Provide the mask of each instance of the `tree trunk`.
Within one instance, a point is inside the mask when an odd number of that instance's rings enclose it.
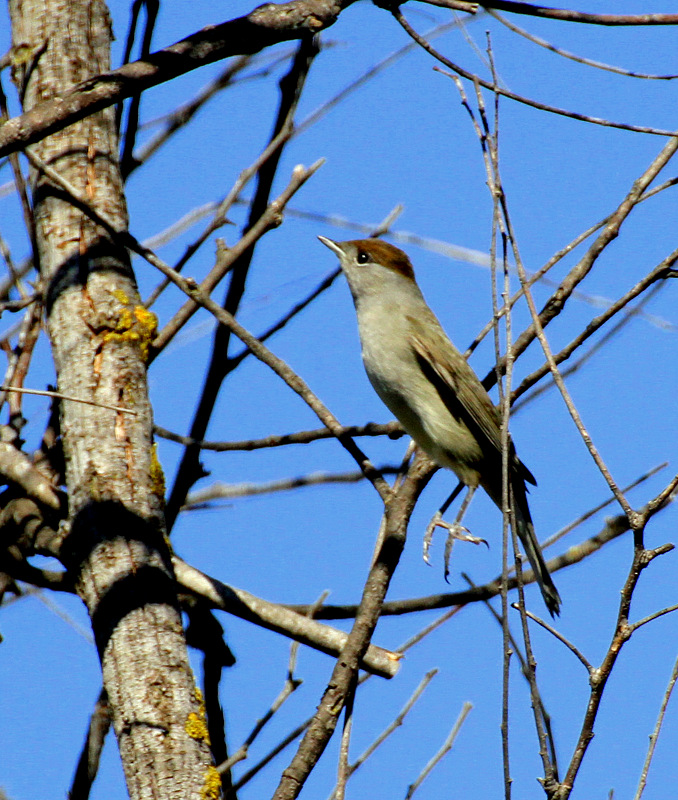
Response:
[[[35,230],[45,295],[48,329],[61,393],[130,409],[134,415],[70,401],[61,402],[61,430],[65,457],[70,527],[63,550],[64,564],[73,572],[79,593],[89,611],[131,798],[217,798],[220,792],[218,774],[212,765],[202,706],[189,665],[167,545],[164,538],[164,485],[152,444],[152,416],[147,390],[145,359],[156,319],[141,305],[127,252],[95,225],[41,174],[32,174]],[[108,70],[111,33],[107,7],[97,0],[11,0],[14,75],[26,110],[58,95],[85,78]],[[34,152],[73,186],[97,210],[118,224],[126,224],[127,214],[118,165],[114,110],[110,107],[34,145]]]

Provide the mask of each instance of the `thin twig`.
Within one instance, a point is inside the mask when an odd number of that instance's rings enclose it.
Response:
[[[133,154],[137,133],[139,129],[139,112],[143,93],[139,91],[131,96],[127,111],[127,122],[124,134],[122,138],[122,145],[119,160],[119,167],[123,181],[127,179],[133,168],[135,161]],[[123,62],[128,64],[134,41],[139,12],[142,4],[145,10],[145,21],[140,52],[141,59],[146,60],[150,54],[152,37],[156,22],[159,8],[159,0],[133,3],[132,16]],[[124,103],[120,102],[116,110],[117,123],[116,128],[119,132]]]
[[[417,687],[398,714],[388,726],[375,739],[348,768],[348,777],[352,776],[369,758],[388,737],[403,724],[405,718],[421,696],[433,678],[438,673],[438,669],[433,669],[425,674]],[[327,800],[339,800],[335,790]]]
[[[590,509],[570,523],[549,537],[540,544],[542,550],[546,549],[602,510],[609,505],[614,502],[615,498],[611,496],[604,501]],[[626,494],[657,473],[668,466],[668,461],[663,463],[646,472],[634,481],[623,487],[622,491]]]
[[[664,13],[650,13],[630,15],[604,14],[581,12],[569,9],[551,8],[513,0],[487,0],[480,5],[489,8],[496,8],[502,10],[525,15],[570,22],[609,26],[674,25],[678,24],[678,14]]]
[[[545,111],[588,123],[630,131],[671,137],[676,135],[676,131],[672,131],[611,121],[548,105],[517,94],[497,86],[496,89],[497,93],[508,98],[541,111]],[[393,7],[390,11],[403,29],[431,55],[454,72],[466,79],[478,83],[484,88],[495,91],[493,84],[464,69],[453,62],[434,49],[430,43],[413,29],[407,21],[398,7]],[[442,74],[450,75],[440,68],[434,67],[434,69]]]
[[[86,404],[136,416],[138,412],[127,408],[106,404],[91,400],[63,394],[55,391],[28,389],[27,388],[11,386],[0,386],[0,391],[34,395],[47,397]]]
[[[422,611],[463,606],[471,603],[484,601],[499,596],[501,589],[501,574],[490,582],[472,589],[386,602],[382,609],[381,616],[398,616]],[[578,545],[571,547],[564,553],[545,562],[549,571],[552,575],[559,570],[582,561],[611,541],[629,531],[629,523],[626,515],[619,515],[608,520],[601,531]],[[348,619],[355,617],[356,605],[336,605],[326,604],[318,614],[318,618],[327,620]],[[534,574],[530,570],[523,573],[523,582],[527,584],[534,581]],[[508,590],[514,590],[517,585],[517,578],[509,578]],[[288,606],[303,614],[306,606]]]
[[[265,164],[279,152],[281,146],[290,139],[293,129],[291,119],[272,139],[251,165],[242,171],[226,197],[220,201],[212,218],[200,235],[186,247],[183,254],[173,268],[180,272],[188,262],[208,239],[211,234],[228,223],[227,214],[245,187]],[[229,248],[228,257],[220,260],[203,280],[201,285],[207,291],[214,289],[232,267],[237,257],[250,245],[249,241],[244,247],[242,241],[247,237],[247,231],[235,247]],[[191,304],[186,304],[165,326],[158,334],[154,343],[155,352],[162,350],[190,317]],[[146,307],[150,307],[169,284],[168,278],[156,288],[145,302]]]
[[[594,668],[577,647],[565,637],[550,624],[525,608],[525,615],[538,624],[565,645],[579,660],[587,670],[589,674],[593,672]],[[513,603],[512,608],[520,610],[518,604]]]
[[[662,75],[641,73],[606,64],[601,62],[585,58],[556,47],[547,41],[525,30],[492,9],[488,7],[487,12],[495,19],[515,33],[540,46],[564,58],[598,69],[629,77],[651,80],[673,80],[678,78],[675,74]]]
[[[639,781],[637,790],[633,800],[640,800],[646,785],[647,777],[663,722],[666,710],[678,677],[678,657],[674,664],[670,678],[661,703],[659,712],[655,726],[651,735],[648,750]]]
[[[582,344],[633,300],[654,283],[672,276],[674,266],[678,258],[678,249],[676,249],[625,294],[607,308],[605,312],[596,317],[567,345],[554,355],[554,363],[560,364],[567,360]],[[517,399],[549,372],[549,364],[545,363],[524,379],[514,391],[513,396]],[[635,309],[631,309],[624,321],[628,321],[634,314]]]
[[[675,604],[660,610],[630,625],[630,630],[633,632],[643,626],[663,616],[678,610],[678,604]]]
[[[87,735],[76,769],[68,796],[68,800],[87,800],[98,772],[100,759],[106,737],[112,723],[112,715],[106,691],[102,688],[90,718]]]
[[[582,257],[566,276],[557,289],[546,302],[539,314],[538,323],[542,330],[561,313],[565,305],[576,289],[591,271],[602,253],[618,236],[622,225],[639,202],[653,181],[670,160],[678,149],[678,137],[674,137],[667,142],[657,156],[643,173],[633,183],[629,191],[613,213],[609,215],[601,231]],[[534,321],[516,340],[515,345],[516,356],[523,353],[535,339],[537,327]],[[529,297],[529,287],[523,263],[517,265],[521,283],[526,293]],[[496,376],[492,371],[482,383],[486,388],[493,383]]]
[[[678,489],[678,473],[661,492],[656,497],[649,501],[641,512],[642,525],[644,524],[655,514],[673,500]]]
[[[307,729],[314,717],[310,717],[295,728],[286,736],[266,755],[237,781],[234,786],[236,790],[242,787],[260,772],[274,758],[287,747]],[[396,652],[403,654],[416,645],[460,611],[460,606],[449,610],[418,632],[397,648]],[[360,686],[370,678],[370,673],[364,673],[359,682]]]
[[[296,668],[297,659],[299,647],[299,642],[293,640],[290,645],[290,654],[287,671],[289,680],[295,680],[294,675]],[[330,593],[328,590],[324,590],[319,596],[314,603],[311,604],[306,615],[309,619],[314,619],[318,611],[325,602]]]
[[[516,263],[521,283],[525,290],[525,297],[533,320],[532,326],[540,343],[555,382],[563,398],[565,404],[589,452],[632,525],[635,521],[634,513],[624,495],[618,487],[586,429],[560,374],[545,333],[541,315],[537,311],[531,291],[527,284],[527,278],[522,262],[516,252]],[[621,225],[638,201],[643,192],[678,149],[678,136],[669,140],[647,170],[635,181],[630,191],[590,249],[587,257],[580,262],[582,268],[579,272],[588,272],[600,253],[616,236]]]
[[[271,720],[289,697],[301,685],[302,681],[297,679],[291,679],[288,673],[282,689],[269,708],[262,717],[258,719],[252,730],[243,744],[225,761],[217,767],[218,771],[222,775],[232,768],[235,764],[247,758],[249,749],[254,742],[265,727]]]
[[[557,756],[555,748],[555,743],[550,716],[546,709],[541,693],[538,693],[536,700],[543,723],[547,733],[550,757],[553,765],[553,769],[557,780],[558,771]],[[526,658],[511,631],[510,634],[510,645],[513,653],[518,658],[523,676],[529,685],[528,665]],[[496,611],[492,604],[488,601],[484,601],[484,605],[499,625],[503,628],[504,622],[502,615]],[[466,573],[462,573],[462,576],[473,589],[476,585]]]
[[[203,439],[215,409],[222,385],[233,370],[227,357],[234,331],[228,326],[217,326],[213,332],[211,354],[189,430],[192,438]],[[275,140],[286,131],[291,131],[299,101],[313,62],[319,51],[315,37],[301,40],[288,70],[279,82],[279,100],[271,140]],[[257,171],[255,192],[251,200],[242,235],[256,228],[269,206],[273,186],[288,137],[283,139]],[[200,464],[200,451],[194,447],[186,447],[183,453],[166,504],[165,515],[167,527],[171,530],[189,491],[202,476]],[[221,306],[233,317],[237,314],[244,296],[258,238],[250,246],[242,250],[236,259],[231,259],[231,277]],[[217,258],[217,265],[228,262],[228,255]]]
[[[430,760],[417,778],[408,788],[406,795],[406,800],[410,800],[416,791],[433,769],[451,749],[463,723],[473,707],[471,703],[465,702],[459,715],[450,733],[440,749]]]
[[[415,504],[431,475],[428,459],[416,457],[407,477],[385,503],[386,531],[380,553],[370,569],[356,617],[344,647],[335,665],[315,715],[288,767],[284,771],[272,800],[294,800],[299,794],[312,770],[325,749],[336,727],[338,714],[345,704],[358,671],[358,661],[368,644],[378,621],[385,595],[404,548],[408,523]]]
[[[653,287],[643,295],[636,305],[624,311],[621,318],[601,336],[577,359],[560,372],[564,379],[577,373],[595,354],[599,352],[633,320],[642,314],[642,309],[651,302],[654,298],[664,287],[665,283],[655,283]],[[517,401],[513,407],[514,411],[518,411],[528,403],[533,401],[555,385],[551,376],[548,380],[544,381],[528,395]]]
[[[642,573],[655,558],[675,548],[670,543],[651,550],[644,549],[641,536],[634,536],[634,554],[627,578],[622,589],[615,629],[609,646],[600,667],[591,671],[589,682],[591,688],[578,739],[566,775],[553,794],[553,800],[565,800],[569,798],[589,745],[594,735],[594,727],[607,683],[618,658],[625,644],[631,637],[635,628],[628,623],[631,604],[635,589]]]
[[[339,758],[337,774],[337,781],[334,796],[338,800],[344,800],[346,791],[346,786],[350,773],[349,763],[348,763],[350,743],[353,725],[353,715],[355,700],[357,672],[353,680],[353,684],[348,694],[344,710],[344,722],[339,750]]]
[[[228,500],[294,490],[305,487],[334,484],[357,483],[366,479],[362,471],[357,470],[352,472],[336,473],[318,472],[277,480],[260,483],[227,484],[220,482],[216,482],[205,488],[189,493],[181,510],[188,511],[204,507],[217,500]],[[391,466],[377,468],[382,475],[394,474],[398,473],[398,467]]]
[[[246,451],[298,444],[308,444],[316,441],[335,438],[335,434],[326,428],[317,429],[282,435],[272,434],[264,438],[229,442],[215,442],[195,440],[191,437],[181,435],[156,425],[153,432],[162,438],[187,446],[192,445],[198,446],[202,449],[218,452]],[[387,436],[393,439],[397,439],[403,436],[404,432],[399,422],[393,421],[385,424],[371,423],[358,426],[344,426],[343,432],[350,437],[366,436]]]

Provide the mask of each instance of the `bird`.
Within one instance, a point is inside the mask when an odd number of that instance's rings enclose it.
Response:
[[[425,299],[416,281],[412,264],[406,252],[377,238],[338,242],[320,235],[318,239],[337,256],[351,292],[356,312],[364,367],[372,387],[417,445],[439,466],[452,470],[470,492],[461,508],[466,508],[475,489],[480,485],[498,507],[502,509],[502,455],[500,414],[472,368],[450,340]],[[547,568],[537,539],[527,500],[527,483],[537,485],[534,476],[518,457],[513,443],[509,438],[509,495],[512,523],[532,568],[547,608],[552,616],[560,614],[561,599]]]

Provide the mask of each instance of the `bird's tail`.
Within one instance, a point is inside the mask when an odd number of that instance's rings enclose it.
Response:
[[[561,599],[547,568],[536,536],[527,500],[527,492],[523,477],[518,474],[513,474],[511,484],[511,501],[512,513],[515,520],[516,532],[531,566],[540,589],[545,603],[552,616],[559,615]],[[500,483],[493,481],[491,485],[482,484],[498,508],[502,509],[502,496]]]
[[[559,615],[561,599],[545,563],[535,532],[527,500],[526,491],[523,479],[519,477],[511,482],[511,500],[512,510],[516,525],[516,531],[529,561],[542,594],[545,603],[552,616]]]

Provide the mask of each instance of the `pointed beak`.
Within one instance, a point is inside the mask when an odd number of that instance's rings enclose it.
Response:
[[[323,236],[317,236],[321,243],[322,243],[335,253],[340,260],[344,254],[343,250],[340,243],[335,242],[335,241]]]

